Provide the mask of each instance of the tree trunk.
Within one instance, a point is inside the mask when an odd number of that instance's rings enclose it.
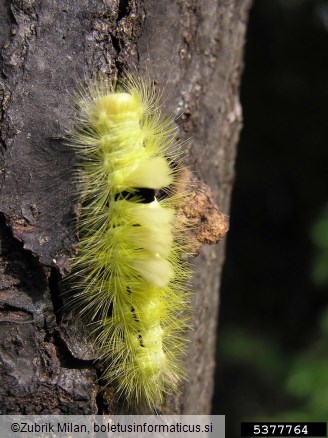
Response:
[[[178,121],[181,139],[188,139],[188,166],[212,188],[217,202],[223,212],[228,213],[234,171],[235,149],[241,125],[241,112],[238,95],[242,63],[242,53],[249,0],[81,0],[66,2],[58,0],[2,0],[0,4],[2,48],[1,165],[0,233],[1,241],[0,280],[0,413],[65,414],[115,413],[124,410],[118,403],[112,404],[114,388],[101,389],[98,382],[93,352],[81,326],[62,310],[63,301],[60,295],[60,280],[68,272],[76,241],[74,221],[75,186],[72,174],[75,162],[74,151],[65,145],[64,137],[74,117],[73,93],[83,78],[101,72],[114,79],[123,69],[137,70],[165,89],[165,112],[181,116]],[[203,414],[210,412],[213,387],[214,357],[218,311],[220,275],[223,261],[224,248],[222,244],[204,247],[194,261],[196,272],[194,283],[194,325],[186,364],[189,381],[184,385],[180,394],[167,400],[166,413]]]

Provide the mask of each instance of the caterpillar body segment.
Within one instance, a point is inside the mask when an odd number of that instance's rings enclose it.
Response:
[[[162,117],[154,88],[144,80],[127,78],[115,90],[104,82],[94,83],[79,98],[80,115],[79,127],[72,134],[72,145],[76,148],[81,159],[78,179],[83,205],[79,222],[79,241],[77,254],[73,261],[73,274],[77,279],[78,291],[72,299],[81,314],[88,317],[96,333],[96,346],[105,368],[104,377],[109,383],[115,382],[119,394],[125,397],[131,405],[145,404],[154,410],[163,404],[166,394],[177,391],[179,383],[185,376],[180,360],[186,344],[184,333],[188,323],[188,296],[186,285],[189,273],[185,263],[180,260],[184,250],[183,231],[177,220],[176,209],[183,196],[170,196],[170,187],[176,183],[176,171],[172,165],[180,154],[172,152],[172,141],[175,135],[174,121]],[[154,192],[160,190],[168,195],[162,199],[157,199]]]

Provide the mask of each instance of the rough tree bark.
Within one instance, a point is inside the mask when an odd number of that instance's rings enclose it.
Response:
[[[71,94],[83,77],[101,71],[113,78],[124,69],[136,68],[165,88],[165,111],[183,116],[177,120],[182,139],[190,138],[187,144],[189,167],[210,186],[222,211],[228,213],[234,170],[235,149],[241,125],[241,111],[238,97],[247,14],[250,0],[77,0],[2,0],[0,4],[2,49],[1,142],[0,148],[1,170],[0,228],[1,248],[0,271],[0,413],[59,413],[84,414],[120,411],[120,406],[113,406],[111,388],[100,390],[92,352],[81,327],[61,310],[60,279],[69,269],[69,258],[73,254],[76,241],[74,226],[74,184],[72,173],[75,161],[74,152],[66,146],[63,138],[74,115]],[[221,244],[203,247],[196,261],[194,312],[195,328],[192,334],[187,364],[189,379],[178,396],[168,399],[166,413],[209,413],[213,386],[214,356],[218,310],[220,276],[225,245]]]

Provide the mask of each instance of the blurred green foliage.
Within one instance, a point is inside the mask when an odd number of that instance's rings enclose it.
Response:
[[[273,419],[277,421],[325,421],[328,417],[328,306],[321,313],[316,336],[314,342],[305,349],[297,354],[290,362],[288,371],[283,388],[290,396],[299,401],[298,409],[293,409],[277,413]],[[311,237],[316,250],[313,260],[312,271],[314,283],[324,287],[328,285],[328,205],[314,224],[311,231]]]
[[[313,277],[315,283],[322,286],[328,286],[328,208],[327,206],[315,224],[314,224],[311,235],[313,243],[316,247],[316,253],[314,257],[312,273]]]
[[[326,308],[321,315],[315,341],[309,347],[295,354],[289,355],[284,354],[276,345],[258,334],[245,333],[239,328],[232,329],[224,334],[221,339],[220,350],[222,356],[232,372],[242,368],[247,375],[245,380],[238,375],[234,377],[236,387],[229,386],[229,391],[234,394],[237,405],[242,407],[243,415],[238,419],[226,412],[229,422],[233,417],[236,425],[241,421],[305,421],[326,421],[328,417],[328,308]],[[235,436],[237,436],[237,427],[235,427]],[[261,391],[256,389],[261,385]],[[241,392],[247,392],[241,397]]]
[[[221,347],[223,354],[229,357],[231,361],[235,361],[237,363],[254,367],[257,371],[259,375],[269,375],[279,377],[284,369],[284,359],[282,353],[276,346],[268,344],[266,340],[257,336],[253,336],[244,332],[238,327],[227,332],[221,341]]]
[[[295,357],[291,362],[288,376],[285,382],[284,388],[286,392],[298,400],[299,404],[298,408],[277,413],[273,419],[277,421],[327,421],[328,415],[328,307],[323,313],[320,322],[320,330],[316,341],[308,348]]]
[[[328,208],[327,204],[328,180],[327,164],[328,160],[327,88],[328,66],[328,0],[254,0],[249,23],[241,98],[244,115],[244,126],[238,151],[235,188],[232,201],[231,228],[228,237],[227,258],[222,281],[220,319],[218,336],[217,375],[213,412],[226,414],[227,434],[230,438],[240,438],[240,421],[251,421],[255,419],[283,421],[327,420],[328,414]]]

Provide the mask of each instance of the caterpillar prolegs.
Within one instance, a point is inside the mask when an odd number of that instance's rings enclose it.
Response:
[[[117,390],[133,405],[145,404],[152,409],[162,405],[166,394],[175,392],[184,375],[181,358],[186,342],[183,335],[187,324],[188,295],[186,284],[189,274],[186,263],[181,259],[185,249],[183,228],[177,218],[177,207],[184,195],[174,193],[178,172],[179,152],[174,152],[172,145],[175,134],[174,119],[162,117],[160,109],[160,99],[149,82],[130,77],[114,88],[102,81],[94,83],[79,97],[80,117],[79,126],[72,134],[72,145],[77,149],[81,159],[78,176],[82,205],[79,221],[79,241],[77,253],[73,263],[78,289],[73,299],[81,314],[88,317],[96,334],[96,346],[105,365],[104,379],[117,384]]]

